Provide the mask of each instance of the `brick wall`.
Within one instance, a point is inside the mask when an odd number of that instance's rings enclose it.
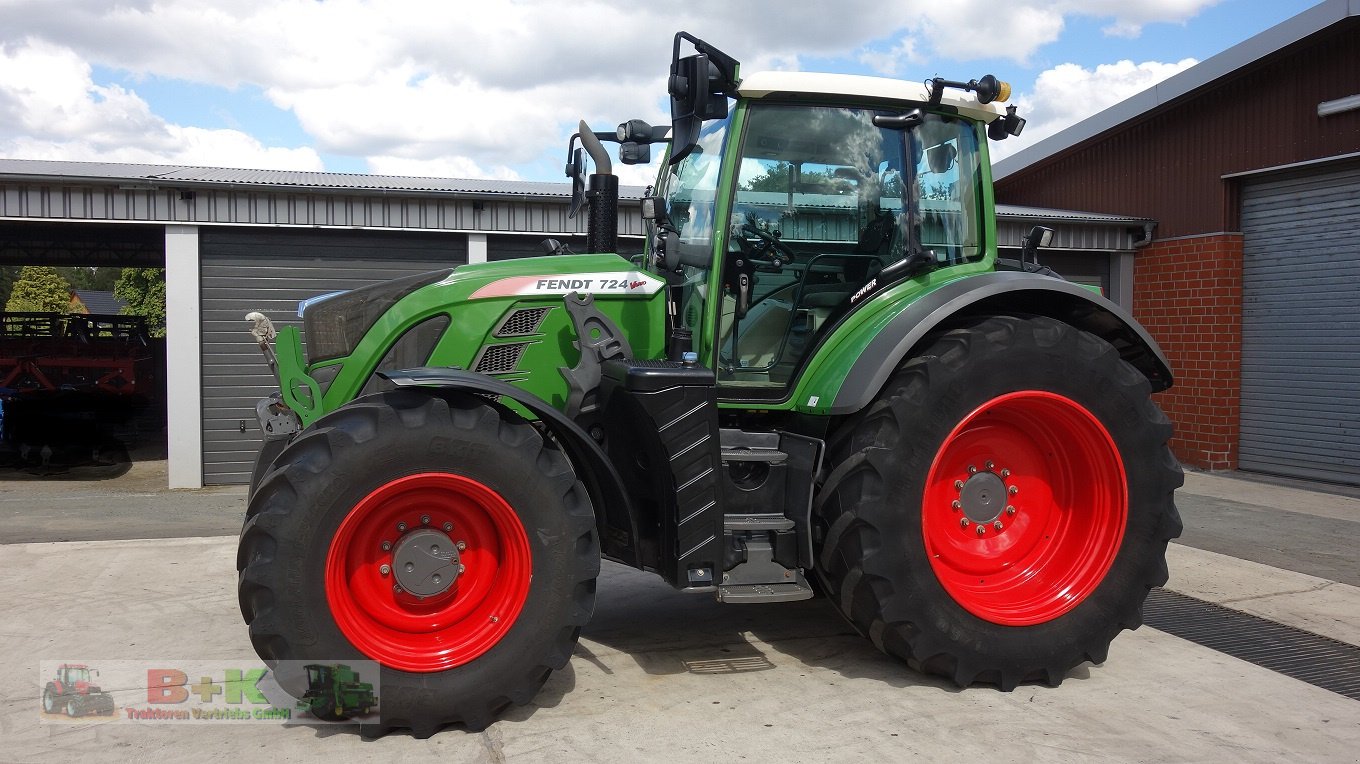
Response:
[[[1136,254],[1134,276],[1134,314],[1159,343],[1169,360],[1176,386],[1154,398],[1175,424],[1176,432],[1171,447],[1182,463],[1206,469],[1236,469],[1239,436],[1243,236],[1235,232],[1155,241]]]

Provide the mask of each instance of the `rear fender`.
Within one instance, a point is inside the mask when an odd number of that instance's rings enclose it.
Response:
[[[457,369],[440,367],[422,367],[410,369],[376,372],[397,387],[455,391],[486,396],[501,396],[511,399],[538,418],[551,432],[563,449],[588,491],[595,510],[601,546],[606,556],[638,568],[645,566],[639,551],[638,516],[617,470],[598,444],[572,420],[540,398],[508,383],[480,374]]]
[[[1089,332],[1111,343],[1127,361],[1147,377],[1155,393],[1170,388],[1173,382],[1170,366],[1155,340],[1120,306],[1080,285],[1052,277],[1022,272],[992,272],[950,282],[920,297],[894,317],[871,339],[847,371],[827,414],[850,414],[861,410],[873,400],[895,370],[931,332],[944,328],[957,319],[990,315],[1039,315],[1053,318]]]

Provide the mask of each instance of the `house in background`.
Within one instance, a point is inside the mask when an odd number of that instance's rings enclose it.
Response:
[[[1186,464],[1209,469],[1240,469],[1360,485],[1360,173],[1360,2],[1328,0],[1123,102],[997,163],[996,200],[1008,204],[1109,212],[1153,220],[1134,256],[1133,309],[1168,355],[1177,385],[1157,398],[1177,427],[1173,450]]]
[[[75,312],[97,315],[118,315],[127,306],[126,302],[114,296],[113,292],[109,291],[89,290],[73,290],[71,301]]]

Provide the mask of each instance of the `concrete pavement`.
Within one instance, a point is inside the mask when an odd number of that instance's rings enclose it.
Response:
[[[907,669],[852,633],[822,599],[785,605],[734,606],[676,593],[650,575],[606,563],[596,613],[567,669],[554,675],[532,706],[514,710],[482,734],[449,730],[423,742],[402,733],[367,742],[346,730],[260,725],[139,726],[126,723],[39,724],[39,660],[205,659],[255,662],[235,603],[234,536],[216,537],[0,545],[0,569],[9,583],[0,596],[0,760],[191,758],[195,760],[388,760],[409,755],[459,761],[599,760],[604,761],[873,761],[917,756],[931,760],[1074,761],[1354,761],[1360,751],[1360,703],[1146,627],[1118,637],[1104,666],[1081,667],[1058,689],[1027,685],[1007,695],[985,687],[962,691]],[[1289,543],[1263,543],[1248,551],[1304,557],[1278,566],[1185,544],[1172,545],[1168,588],[1360,645],[1360,587],[1318,574],[1315,557]],[[1215,476],[1190,475],[1180,500],[1189,527],[1203,526],[1213,544],[1214,518],[1239,508],[1214,503],[1232,502],[1291,518],[1335,520],[1343,541],[1360,527],[1360,508],[1339,497]],[[172,492],[172,507],[222,500],[213,492]],[[14,496],[10,485],[0,485],[0,504]]]

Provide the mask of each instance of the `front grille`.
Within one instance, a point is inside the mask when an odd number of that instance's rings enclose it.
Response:
[[[546,315],[552,309],[549,307],[519,309],[511,313],[493,333],[498,337],[510,337],[531,335],[537,332]]]
[[[514,372],[528,343],[515,343],[513,344],[494,345],[483,348],[474,366],[473,371],[486,374],[497,374]]]

